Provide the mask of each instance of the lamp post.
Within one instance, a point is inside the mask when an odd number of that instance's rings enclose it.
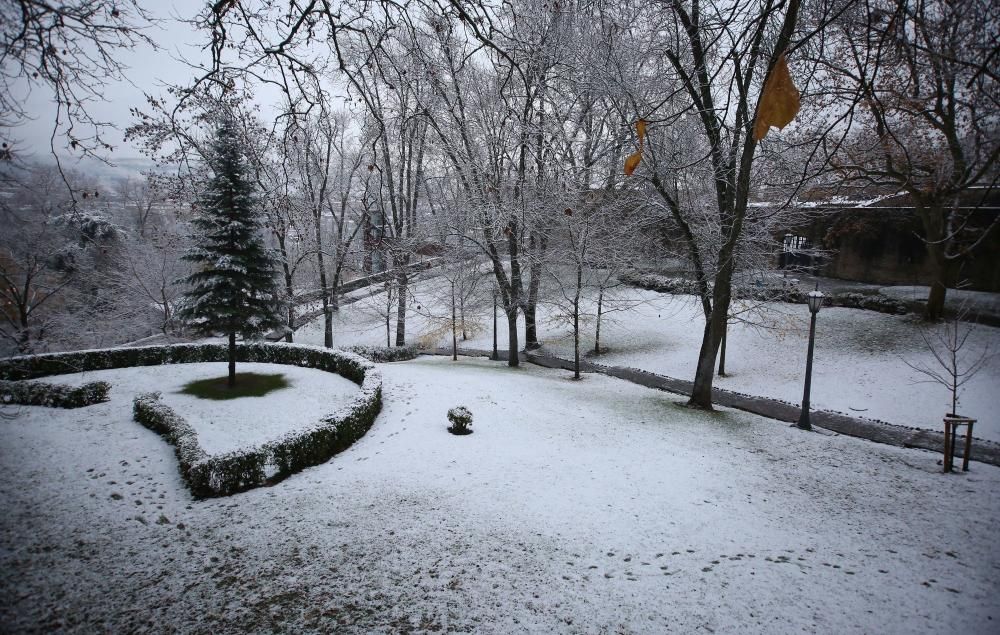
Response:
[[[810,415],[810,398],[811,380],[815,335],[816,317],[823,303],[824,294],[818,290],[818,282],[815,289],[808,294],[808,307],[811,314],[810,328],[803,398],[800,416],[796,425],[799,429],[811,430]]]

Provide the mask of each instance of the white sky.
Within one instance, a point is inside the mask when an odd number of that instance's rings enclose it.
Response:
[[[92,103],[88,109],[96,119],[113,122],[119,131],[109,130],[105,139],[115,147],[109,158],[113,160],[142,156],[137,148],[123,142],[124,131],[134,120],[128,109],[135,106],[145,106],[144,92],[155,95],[165,94],[164,84],[185,84],[194,77],[195,71],[181,59],[192,63],[207,62],[211,56],[201,48],[208,39],[207,34],[195,31],[181,20],[193,18],[205,4],[205,0],[144,0],[144,4],[151,15],[161,22],[145,31],[161,48],[156,50],[144,45],[123,53],[119,60],[128,67],[126,74],[128,81],[111,82],[103,88],[106,103]],[[14,140],[16,149],[25,160],[49,161],[49,138],[52,132],[55,109],[52,93],[44,87],[35,89],[27,99],[27,109],[35,119],[6,132],[3,136]],[[66,150],[59,155],[70,158],[75,154]]]

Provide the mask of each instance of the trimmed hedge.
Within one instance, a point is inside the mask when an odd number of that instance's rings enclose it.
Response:
[[[237,361],[303,366],[338,374],[358,384],[362,390],[351,403],[307,428],[288,433],[276,440],[257,447],[211,456],[200,447],[195,430],[181,417],[160,401],[158,392],[137,395],[132,406],[135,420],[161,435],[175,447],[182,476],[194,495],[200,498],[229,495],[277,481],[305,468],[322,463],[363,436],[372,425],[382,406],[381,375],[371,362],[351,353],[293,344],[246,343],[237,347]],[[227,360],[228,344],[185,344],[72,352],[0,359],[0,379],[30,379],[42,376],[105,369],[179,363],[218,362]]]
[[[38,406],[64,408],[70,409],[84,407],[109,400],[108,395],[112,385],[103,381],[92,382],[76,387],[37,382],[15,381],[8,381],[0,380],[0,404],[34,405]]]
[[[823,306],[861,309],[891,314],[905,314],[909,312],[906,303],[880,294],[865,294],[854,292],[826,294]],[[692,280],[662,276],[656,274],[631,271],[621,274],[619,278],[624,284],[663,293],[698,295],[697,284]],[[807,292],[795,286],[734,288],[734,296],[742,299],[799,304],[806,304],[808,299]]]
[[[381,363],[414,360],[419,354],[419,349],[415,346],[388,347],[380,346],[372,346],[356,345],[345,350],[354,353],[372,362]]]

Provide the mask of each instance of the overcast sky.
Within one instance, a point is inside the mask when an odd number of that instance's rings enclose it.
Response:
[[[96,119],[114,122],[118,130],[107,133],[106,138],[115,148],[111,159],[136,157],[142,155],[133,145],[123,143],[124,130],[133,120],[129,110],[132,106],[142,106],[145,102],[144,93],[165,94],[164,84],[183,84],[190,81],[196,72],[180,59],[185,59],[190,63],[207,62],[210,58],[208,52],[202,50],[203,43],[208,41],[207,34],[196,32],[181,20],[193,18],[205,4],[205,0],[157,0],[144,3],[151,15],[161,21],[145,32],[162,48],[157,51],[146,45],[124,53],[119,59],[130,68],[125,72],[129,81],[109,83],[103,90],[107,103],[93,103],[89,109]],[[16,147],[23,158],[41,161],[49,160],[49,138],[52,132],[55,109],[51,92],[42,87],[35,90],[28,99],[28,111],[33,113],[34,119],[8,132],[16,142]],[[72,156],[74,153],[64,152],[60,156]]]

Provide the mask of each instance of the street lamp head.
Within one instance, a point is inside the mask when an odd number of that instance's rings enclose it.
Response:
[[[810,312],[814,314],[818,313],[822,305],[825,295],[818,290],[818,282],[816,288],[808,293],[807,300]]]

